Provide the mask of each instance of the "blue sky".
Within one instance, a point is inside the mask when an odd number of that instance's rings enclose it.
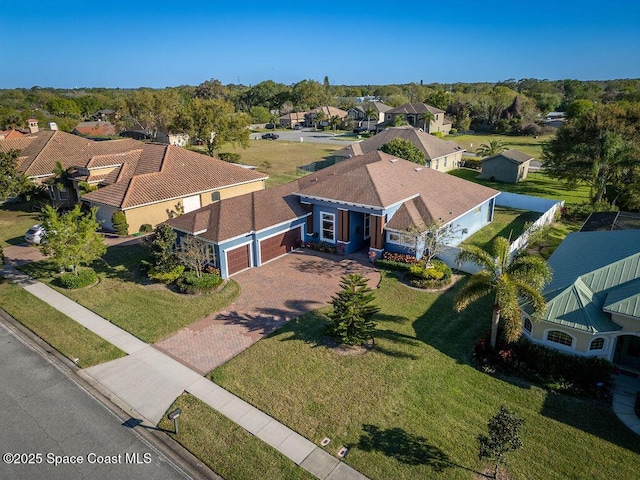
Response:
[[[251,85],[270,79],[290,85],[306,78],[322,82],[326,74],[332,84],[357,84],[485,82],[525,78],[590,80],[640,77],[640,4],[638,0],[526,2],[517,0],[479,1],[416,2],[412,1],[277,1],[252,2],[240,0],[126,2],[119,0],[104,2],[66,0],[3,3],[0,13],[0,88],[31,87],[159,87],[199,84],[213,77],[227,83]]]

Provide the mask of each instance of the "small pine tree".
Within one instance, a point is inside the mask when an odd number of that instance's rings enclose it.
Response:
[[[178,261],[175,254],[175,246],[177,235],[173,229],[168,224],[159,224],[156,228],[153,234],[143,238],[142,243],[149,251],[152,257],[151,264],[156,271],[164,273],[168,273],[178,265]]]
[[[128,230],[129,226],[126,220],[126,217],[123,211],[117,211],[113,213],[111,220],[113,227],[117,235],[123,237],[128,235]]]
[[[337,338],[340,343],[350,345],[361,345],[370,337],[375,329],[375,323],[371,318],[379,311],[379,307],[370,304],[375,298],[373,291],[368,286],[365,278],[358,274],[351,274],[342,278],[340,282],[341,288],[332,299],[333,311],[328,315],[332,321],[330,329],[331,335]]]
[[[493,476],[494,480],[497,476],[499,465],[506,465],[506,454],[516,450],[523,446],[519,433],[520,428],[523,424],[524,420],[519,418],[504,405],[500,407],[499,412],[490,419],[488,423],[488,428],[489,436],[481,434],[477,438],[479,442],[479,452],[478,456],[479,460],[488,459],[495,462],[495,467]]]

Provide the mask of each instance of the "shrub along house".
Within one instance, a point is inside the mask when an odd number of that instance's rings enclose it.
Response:
[[[523,320],[523,330],[527,338],[534,342],[572,354],[602,357],[624,367],[640,370],[640,230],[581,232],[569,234],[547,261],[554,271],[552,282],[544,290],[547,306],[544,316],[537,322],[531,320],[525,309]]]
[[[377,257],[384,251],[415,253],[416,245],[407,235],[409,228],[428,225],[434,222],[452,230],[451,244],[456,245],[492,221],[495,198],[498,191],[420,166],[378,151],[374,151],[345,161],[284,185],[225,200],[167,221],[181,236],[194,235],[211,244],[215,254],[215,263],[225,278],[247,268],[259,266],[292,250],[302,242],[323,242],[347,254],[364,248]]]

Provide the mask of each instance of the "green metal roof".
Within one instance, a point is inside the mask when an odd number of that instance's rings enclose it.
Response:
[[[640,229],[626,231],[581,232],[569,234],[548,261],[555,275],[544,293],[547,303],[547,308],[543,317],[545,321],[592,333],[617,331],[622,328],[610,319],[609,313],[619,313],[640,319]]]

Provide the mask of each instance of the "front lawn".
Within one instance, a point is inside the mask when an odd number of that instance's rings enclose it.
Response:
[[[392,274],[385,272],[377,295],[380,311],[374,351],[362,355],[344,356],[325,346],[324,334],[327,320],[321,311],[312,312],[290,322],[210,374],[211,379],[316,443],[326,436],[333,440],[326,449],[334,455],[341,444],[351,448],[345,461],[373,480],[430,478],[467,479],[487,467],[477,461],[477,435],[485,432],[488,419],[504,404],[526,420],[522,435],[525,448],[511,455],[508,471],[511,479],[635,478],[640,468],[640,438],[626,429],[609,409],[585,400],[553,394],[524,382],[492,377],[474,368],[469,360],[474,344],[490,327],[491,298],[484,298],[459,315],[452,310],[452,300],[457,287],[441,293],[420,292],[400,284]]]
[[[233,281],[228,281],[217,293],[198,295],[183,295],[172,292],[163,285],[144,283],[142,278],[136,273],[140,261],[145,255],[145,250],[140,244],[111,246],[103,258],[92,265],[99,274],[100,280],[97,285],[77,290],[58,289],[54,280],[57,276],[56,270],[50,262],[45,261],[37,262],[20,267],[27,273],[50,285],[68,297],[148,343],[153,343],[202,318],[221,309],[232,302],[239,293],[239,285]]]
[[[5,280],[0,280],[0,307],[34,333],[71,360],[78,359],[77,364],[82,369],[124,356],[124,352],[31,294],[20,287]]]
[[[525,180],[516,184],[500,182],[493,182],[477,178],[480,172],[468,169],[458,169],[446,172],[460,178],[493,188],[497,190],[558,200],[563,200],[568,204],[581,204],[589,201],[589,187],[583,185],[579,186],[575,189],[571,190],[557,180],[550,178],[543,172],[539,172],[529,173]]]
[[[169,434],[214,471],[228,480],[246,480],[255,478],[285,480],[311,480],[316,478],[300,467],[276,450],[242,428],[195,397],[187,394],[180,396],[169,409],[181,408],[182,412],[179,418],[179,435]],[[158,427],[173,432],[174,424],[164,416]]]
[[[525,232],[525,223],[535,222],[541,215],[540,213],[502,207],[495,207],[494,212],[494,217],[491,223],[480,230],[464,241],[461,245],[474,245],[479,247],[485,249],[490,245],[497,236],[509,238],[513,241]]]
[[[0,246],[5,247],[11,245],[17,245],[25,242],[24,237],[29,228],[38,223],[37,217],[38,213],[32,211],[33,203],[8,203],[0,206]]]
[[[472,135],[450,135],[443,138],[446,140],[450,140],[455,142],[467,150],[467,152],[473,153],[483,144],[487,144],[492,140],[499,140],[505,145],[506,149],[516,149],[532,156],[535,160],[540,160],[542,155],[542,144],[552,138],[554,135],[542,135],[537,138],[532,136],[500,135],[496,134],[476,134]]]

